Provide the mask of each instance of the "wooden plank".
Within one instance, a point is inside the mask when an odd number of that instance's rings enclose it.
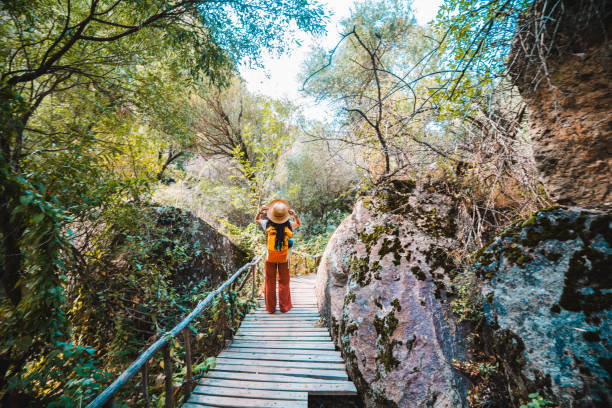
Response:
[[[301,401],[277,401],[264,399],[229,397],[208,396],[197,394],[193,394],[189,401],[189,404],[194,404],[190,406],[184,403],[183,407],[201,408],[201,405],[216,407],[224,407],[233,408],[237,407],[242,408],[307,408],[307,398]]]
[[[272,329],[276,328],[299,329],[304,329],[313,328],[317,327],[313,324],[303,323],[284,323],[280,322],[278,323],[246,323],[241,326],[243,328],[250,328],[248,329],[258,328],[264,330]]]
[[[318,313],[310,313],[296,314],[292,314],[288,313],[271,313],[249,314],[244,318],[261,319],[269,318],[282,319],[311,319],[315,318],[319,320],[320,316]]]
[[[304,312],[292,313],[291,311],[283,314],[274,313],[270,313],[266,312],[256,313],[251,313],[247,316],[252,317],[258,317],[256,318],[265,317],[291,317],[295,318],[306,317],[315,317],[320,318],[319,313],[313,312]]]
[[[211,370],[206,374],[206,378],[229,379],[255,381],[266,381],[292,383],[329,383],[335,381],[341,381],[339,380],[334,380],[317,378],[272,374],[267,374],[261,373],[257,374],[246,372],[234,372]]]
[[[339,351],[333,350],[323,350],[301,349],[282,349],[280,348],[272,350],[266,349],[244,347],[233,345],[224,351],[230,352],[234,352],[251,353],[254,355],[262,353],[263,354],[267,353],[284,354],[292,354],[299,355],[297,354],[312,355],[327,355],[340,356]]]
[[[276,333],[276,335],[269,333],[267,334],[256,335],[250,334],[237,334],[234,338],[235,341],[242,340],[265,341],[320,341],[331,342],[331,337],[327,334],[315,334],[295,333],[288,335],[283,334],[285,333]]]
[[[217,357],[224,357],[245,360],[255,360],[253,361],[262,360],[288,361],[319,362],[344,363],[340,355],[307,354],[285,353],[276,353],[272,352],[266,353],[238,352],[224,351]]]
[[[298,335],[305,335],[312,336],[327,337],[331,339],[329,332],[325,329],[321,330],[321,328],[312,328],[308,328],[298,329],[300,328],[293,329],[273,328],[269,329],[245,328],[241,329],[235,334],[240,335],[252,335],[254,336],[263,334],[274,335],[283,335],[287,336]]]
[[[239,340],[232,342],[232,346],[243,348],[267,348],[268,350],[281,349],[291,349],[314,350],[334,350],[335,348],[332,343],[322,342],[290,342],[292,343],[284,342],[260,341],[247,341]]]
[[[271,327],[273,328],[244,327],[240,327],[238,331],[251,332],[276,332],[293,333],[291,332],[300,333],[307,333],[305,332],[324,334],[329,334],[329,330],[325,327],[317,327],[313,325],[312,326],[301,328],[279,328]]]
[[[277,321],[265,322],[261,321],[255,322],[248,321],[242,323],[241,327],[289,327],[287,328],[296,327],[316,327],[315,325],[318,321],[312,321],[308,322],[300,321],[291,322],[287,321],[285,322],[281,321]]]
[[[274,312],[282,315],[290,315],[313,314],[318,314],[319,310],[315,307],[299,307],[295,306],[287,312],[283,313],[278,310]],[[251,313],[265,315],[271,314],[264,308],[260,308],[252,311]]]
[[[315,335],[320,336],[329,336],[329,331],[325,328],[314,328],[294,329],[274,328],[265,330],[256,328],[240,328],[237,333],[239,335],[257,335],[261,334],[280,335],[291,335],[295,334],[297,335],[301,334],[313,336]]]
[[[243,388],[229,388],[217,385],[210,385],[206,386],[199,386],[193,390],[193,393],[202,395],[223,396],[246,398],[273,399],[274,400],[304,400],[307,396],[304,392],[300,392],[279,390],[267,390]]]
[[[305,329],[299,329],[290,331],[284,330],[278,330],[240,331],[236,333],[235,337],[242,336],[246,336],[254,338],[275,336],[286,337],[298,337],[302,336],[307,337],[323,338],[329,340],[327,341],[332,341],[329,333],[324,331],[309,331]]]
[[[256,366],[263,365],[261,366],[279,367],[302,368],[320,369],[341,370],[345,369],[344,363],[336,362],[323,362],[317,361],[305,362],[280,360],[251,360],[237,359],[226,357],[217,357],[216,362],[219,364],[231,364],[243,366]]]
[[[243,319],[243,322],[267,322],[271,321],[288,322],[297,322],[301,321],[304,322],[319,321],[321,317],[317,316],[306,317],[290,316],[263,315],[258,317],[256,316],[248,316]]]
[[[305,368],[279,367],[269,366],[254,366],[226,364],[216,364],[214,371],[220,371],[240,373],[274,374],[302,377],[316,378],[340,380],[348,380],[348,376],[344,370],[329,370]]]
[[[302,335],[288,336],[238,336],[238,335],[234,337],[234,341],[265,341],[269,342],[270,341],[274,342],[279,341],[296,342],[331,342],[330,336],[306,336]]]
[[[312,314],[308,316],[304,315],[291,315],[276,313],[268,314],[251,314],[247,315],[244,319],[254,319],[258,320],[263,319],[281,319],[285,320],[290,319],[296,319],[313,320],[311,319],[319,320],[321,319],[319,315]]]
[[[298,312],[305,311],[309,312],[318,311],[318,307],[310,307],[306,308],[294,306],[288,313],[294,313]],[[260,307],[255,309],[252,311],[264,312],[268,313],[267,312],[265,308],[266,307]]]
[[[353,383],[349,381],[320,383],[300,383],[272,382],[222,379],[208,378],[202,378],[194,391],[197,392],[198,387],[217,386],[246,389],[253,389],[277,391],[285,391],[306,392],[317,395],[327,395],[331,394],[338,395],[352,395],[356,394],[356,389]]]
[[[326,331],[313,331],[306,329],[284,330],[261,330],[263,329],[255,330],[244,330],[240,329],[236,334],[238,336],[250,336],[254,337],[263,336],[298,336],[302,335],[310,337],[323,337],[327,338],[331,341],[330,334]]]

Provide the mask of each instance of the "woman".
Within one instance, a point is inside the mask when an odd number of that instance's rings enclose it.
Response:
[[[290,208],[289,203],[283,200],[275,199],[267,206],[261,207],[254,220],[265,230],[267,238],[267,256],[265,264],[265,287],[264,294],[266,309],[269,313],[274,313],[276,309],[276,275],[278,270],[279,290],[279,308],[282,313],[288,312],[292,307],[290,291],[289,276],[288,253],[293,230],[301,225],[299,218],[295,212]],[[292,216],[296,222],[289,221]],[[267,219],[261,218],[265,214]]]

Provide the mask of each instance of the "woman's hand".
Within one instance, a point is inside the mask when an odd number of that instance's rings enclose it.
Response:
[[[300,221],[298,216],[294,210],[290,208],[289,213],[290,215],[294,217],[295,220],[296,221],[291,223],[292,228],[296,228],[300,226],[301,226],[301,221]]]

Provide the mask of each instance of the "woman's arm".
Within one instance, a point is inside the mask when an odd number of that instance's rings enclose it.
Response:
[[[254,221],[260,225],[262,225],[262,216],[265,211],[267,211],[268,206],[262,206],[257,213],[255,217]]]
[[[290,209],[289,212],[290,215],[294,217],[295,220],[296,221],[291,223],[292,229],[294,229],[301,226],[301,222],[299,218],[294,210]]]

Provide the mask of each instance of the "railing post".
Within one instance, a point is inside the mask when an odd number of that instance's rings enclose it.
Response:
[[[229,304],[230,310],[230,319],[231,319],[230,323],[230,327],[231,331],[234,327],[235,319],[234,300],[233,291],[230,287],[227,292],[228,294],[229,300],[230,306]]]
[[[173,389],[172,368],[172,364],[170,352],[170,345],[171,344],[167,343],[163,346],[162,351],[164,364],[165,384],[165,408],[173,408]]]
[[[186,379],[185,397],[184,401],[187,402],[190,396],[192,389],[192,361],[190,339],[190,332],[188,328],[184,328],[183,333],[184,341],[185,353],[186,375]]]
[[[251,266],[252,272],[252,285],[251,298],[254,299],[256,295],[256,291],[257,269],[258,264],[254,264]]]
[[[143,366],[141,371],[142,379],[142,390],[144,403],[144,407],[147,408],[149,407],[148,383],[148,370],[149,362],[147,361]]]

